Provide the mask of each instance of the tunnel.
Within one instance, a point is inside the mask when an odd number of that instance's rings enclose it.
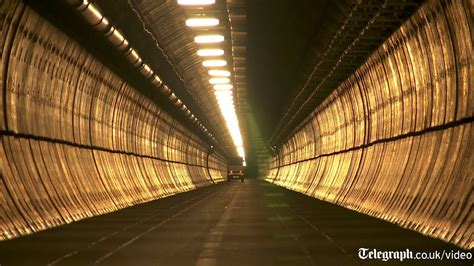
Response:
[[[1,202],[0,265],[468,265],[472,265],[473,231],[474,129],[473,0],[340,0],[273,0],[5,0],[0,2],[1,53],[0,114]]]

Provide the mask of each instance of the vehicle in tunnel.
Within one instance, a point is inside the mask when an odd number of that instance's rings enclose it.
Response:
[[[240,157],[233,157],[228,160],[227,180],[230,181],[233,179],[240,179],[241,182],[244,182],[245,174],[245,168],[243,159]]]

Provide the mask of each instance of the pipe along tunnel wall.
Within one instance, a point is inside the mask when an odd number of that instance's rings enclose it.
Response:
[[[427,1],[410,19],[379,47],[357,71],[338,87],[284,143],[270,159],[270,168],[266,180],[299,192],[395,223],[433,237],[439,238],[468,249],[473,247],[472,207],[473,203],[474,143],[473,133],[474,93],[474,77],[472,63],[473,10],[472,1]]]
[[[12,238],[89,217],[117,210],[129,206],[222,181],[226,174],[226,159],[217,152],[209,153],[209,146],[175,120],[152,101],[142,95],[83,49],[74,41],[19,1],[2,1],[0,9],[1,37],[1,84],[2,88],[0,112],[1,139],[0,143],[1,173],[1,239]]]

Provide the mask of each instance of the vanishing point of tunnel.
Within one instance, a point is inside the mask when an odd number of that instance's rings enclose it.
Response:
[[[323,265],[473,265],[474,173],[474,2],[470,0],[16,0],[0,0],[0,175],[1,179],[0,238],[0,266],[9,265]]]

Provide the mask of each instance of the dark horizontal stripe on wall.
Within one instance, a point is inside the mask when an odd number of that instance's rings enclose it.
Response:
[[[204,167],[203,165],[191,164],[183,162],[170,160],[148,155],[136,154],[138,153],[124,151],[114,150],[102,147],[92,145],[88,145],[80,144],[64,140],[48,138],[49,137],[31,135],[29,134],[18,133],[10,131],[0,130],[0,136],[9,136],[17,138],[34,140],[52,143],[65,145],[78,148],[90,150],[100,151],[117,154],[128,155],[135,156],[141,158],[145,158],[157,160],[165,162],[172,163],[180,164],[189,166]],[[208,167],[209,169],[220,170],[216,168]]]
[[[328,157],[353,151],[367,148],[377,144],[386,143],[395,141],[410,137],[420,136],[427,133],[432,132],[440,131],[455,127],[474,122],[474,117],[469,117],[454,121],[441,125],[435,126],[418,131],[410,132],[396,136],[378,140],[365,144],[334,152],[321,154],[310,158],[293,162],[292,163],[279,165],[279,167],[289,166],[290,165],[297,164],[301,162],[309,161],[324,157]],[[277,167],[273,167],[272,169],[279,168]]]

